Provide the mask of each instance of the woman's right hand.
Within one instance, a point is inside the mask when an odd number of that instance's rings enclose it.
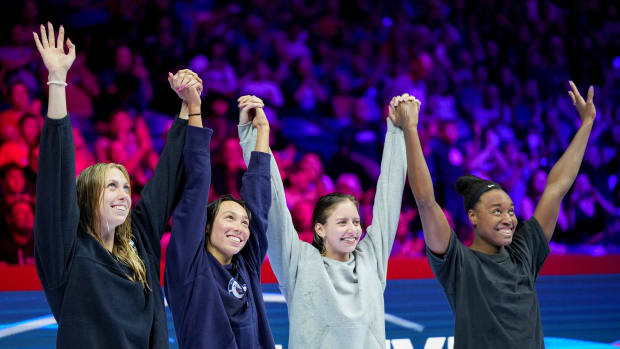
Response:
[[[176,74],[169,73],[168,80],[171,88],[183,101],[189,105],[200,105],[201,101],[200,96],[203,89],[202,81],[196,73],[188,69],[179,70]]]
[[[269,153],[269,123],[263,109],[264,105],[263,101],[258,97],[251,95],[241,96],[238,100],[240,112],[239,126],[251,122],[253,127],[257,130],[257,136],[256,140],[255,151]]]
[[[241,96],[238,100],[238,106],[240,110],[239,121],[239,125],[244,125],[251,121],[255,128],[269,127],[269,123],[263,110],[264,105],[263,101],[259,98],[255,96],[251,95]]]
[[[390,103],[390,111],[389,116],[394,125],[404,130],[411,128],[417,128],[418,122],[418,116],[421,102],[413,96],[406,93],[399,96],[395,96]]]
[[[60,26],[57,40],[55,40],[54,29],[52,24],[48,22],[48,34],[43,24],[40,28],[41,32],[41,39],[34,31],[33,34],[35,43],[39,52],[48,71],[50,81],[65,81],[67,73],[76,57],[75,50],[75,46],[68,37],[66,41],[69,52],[65,54],[63,45],[64,41],[64,27]]]

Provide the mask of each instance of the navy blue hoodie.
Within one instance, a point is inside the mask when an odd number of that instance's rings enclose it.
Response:
[[[79,227],[79,210],[77,201],[74,144],[69,116],[57,120],[46,118],[41,135],[39,165],[36,190],[35,235],[35,259],[38,273],[49,305],[58,324],[57,348],[119,349],[124,348],[169,348],[166,318],[159,278],[161,249],[160,240],[182,187],[183,166],[182,151],[185,140],[187,121],[176,118],[169,132],[167,142],[153,176],[142,191],[142,197],[130,215],[135,248],[145,265],[147,280],[151,290],[145,292],[140,282],[131,282],[126,275],[131,272],[127,266],[120,262],[93,237]]]
[[[250,236],[245,246],[234,258],[230,265],[221,265],[205,248],[206,209],[211,177],[209,146],[212,130],[188,127],[187,142],[184,152],[184,162],[187,175],[187,182],[180,202],[173,215],[173,232],[166,254],[165,292],[172,314],[180,348],[275,348],[263,302],[260,281],[260,270],[267,251],[266,229],[271,196],[269,168],[271,155],[253,151],[248,169],[242,178],[241,198],[246,201],[251,211]],[[189,144],[203,144],[200,146],[189,146]]]

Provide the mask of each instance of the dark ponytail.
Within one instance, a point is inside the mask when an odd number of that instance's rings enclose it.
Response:
[[[473,208],[480,198],[482,194],[490,190],[497,189],[502,189],[498,183],[490,181],[471,175],[460,176],[456,181],[455,186],[456,191],[463,197],[465,210],[468,211]]]

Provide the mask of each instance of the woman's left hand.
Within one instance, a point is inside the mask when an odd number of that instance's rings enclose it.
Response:
[[[596,114],[596,110],[593,101],[594,90],[592,85],[588,88],[587,100],[583,99],[574,83],[572,81],[568,81],[572,90],[567,92],[570,96],[580,116],[582,123],[595,121]]]
[[[66,53],[64,51],[64,27],[60,26],[57,41],[55,38],[54,29],[52,24],[48,21],[48,32],[46,32],[45,26],[42,24],[40,28],[41,34],[40,40],[38,34],[33,32],[35,43],[38,50],[49,73],[49,80],[61,81],[65,82],[67,73],[76,57],[75,46],[68,38],[66,42],[70,52]]]

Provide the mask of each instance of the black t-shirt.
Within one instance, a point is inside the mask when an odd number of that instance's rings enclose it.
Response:
[[[473,250],[463,245],[452,232],[448,249],[443,257],[438,257],[427,248],[427,254],[434,273],[444,290],[455,316],[455,348],[513,348],[517,349],[544,348],[543,336],[538,302],[534,284],[543,263],[549,252],[549,247],[539,222],[534,217],[518,224],[511,244],[498,254],[490,255]]]

